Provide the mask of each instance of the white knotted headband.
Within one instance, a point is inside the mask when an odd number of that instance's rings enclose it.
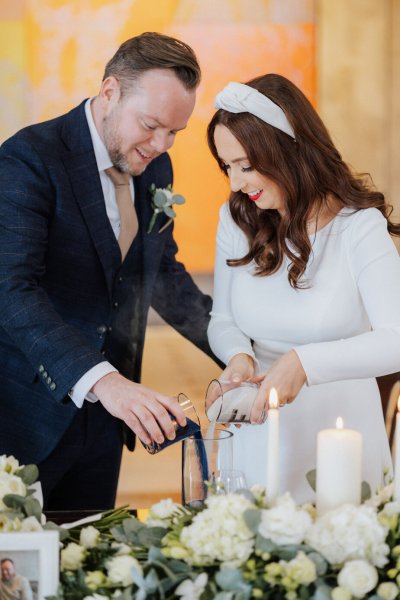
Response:
[[[256,116],[265,122],[284,132],[295,139],[294,131],[287,118],[283,110],[275,103],[267,97],[255,89],[247,85],[235,82],[229,82],[222,91],[217,94],[215,101],[215,107],[234,113],[248,112]]]

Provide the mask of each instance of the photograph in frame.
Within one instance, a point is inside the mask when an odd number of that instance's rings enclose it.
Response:
[[[56,595],[59,578],[59,536],[57,531],[44,531],[46,532],[0,533],[0,600],[9,600],[13,591],[21,590],[19,595],[26,600],[44,600],[47,596]]]

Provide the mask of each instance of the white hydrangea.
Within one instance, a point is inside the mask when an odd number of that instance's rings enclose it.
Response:
[[[375,566],[382,567],[387,563],[387,555],[390,549],[385,542],[387,531],[379,522],[376,511],[373,507],[364,505],[360,506],[344,505],[337,509],[328,512],[317,520],[311,527],[306,536],[306,542],[319,552],[332,564],[340,564],[353,559],[367,559]]]
[[[116,556],[109,560],[106,565],[107,570],[110,581],[117,584],[121,584],[125,587],[132,584],[134,581],[132,573],[134,569],[142,575],[142,568],[138,561],[134,557],[127,555],[123,555],[119,556]]]
[[[2,499],[7,494],[15,494],[23,496],[27,495],[26,494],[26,487],[21,478],[5,471],[0,471],[0,510],[7,509]]]
[[[149,511],[148,515],[146,519],[146,525],[155,527],[158,526],[168,528],[172,523],[173,518],[182,511],[182,505],[175,503],[172,499],[168,498],[160,501],[152,506]]]
[[[100,535],[100,531],[91,525],[88,526],[81,529],[80,536],[80,543],[84,548],[89,549],[95,547],[99,539]]]
[[[369,592],[375,588],[378,582],[378,573],[375,567],[365,560],[351,560],[346,563],[338,575],[338,582],[340,587],[348,590],[354,598],[363,598]]]
[[[61,551],[61,570],[78,570],[82,565],[84,559],[86,555],[86,550],[81,545],[71,542]]]
[[[258,531],[264,538],[269,539],[278,545],[293,544],[300,544],[304,539],[306,533],[312,524],[312,520],[308,511],[296,506],[296,505],[288,492],[278,498],[275,504],[272,508],[261,510],[261,520]]]
[[[211,495],[206,501],[207,507],[195,516],[191,524],[182,530],[180,540],[190,552],[186,560],[189,564],[200,566],[212,565],[219,560],[226,567],[237,567],[243,564],[249,557],[252,551],[254,543],[254,536],[245,523],[243,516],[244,511],[250,508],[254,508],[254,504],[250,500],[239,494]]]

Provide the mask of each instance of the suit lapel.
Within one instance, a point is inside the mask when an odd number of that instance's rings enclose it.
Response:
[[[72,186],[74,194],[104,270],[109,291],[111,292],[113,275],[120,265],[121,254],[106,212],[105,203],[99,175],[89,131],[84,111],[84,103],[67,115],[64,128],[63,137],[68,149],[63,156],[63,161]]]

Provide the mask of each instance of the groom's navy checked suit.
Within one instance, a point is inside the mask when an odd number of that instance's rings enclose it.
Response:
[[[78,411],[68,394],[82,375],[99,362],[107,360],[129,379],[139,381],[147,315],[150,304],[171,325],[205,352],[211,355],[206,335],[211,299],[200,292],[182,265],[175,258],[177,248],[172,236],[172,226],[157,232],[167,218],[161,214],[152,234],[148,234],[147,229],[152,213],[149,188],[152,183],[162,188],[173,182],[170,158],[165,154],[154,160],[142,175],[134,178],[135,202],[140,230],[122,265],[120,250],[107,216],[96,160],[82,103],[68,114],[47,122],[25,128],[4,143],[0,149],[0,453],[14,454],[22,463],[43,461],[56,446]],[[132,448],[133,434],[127,434],[125,439]]]

